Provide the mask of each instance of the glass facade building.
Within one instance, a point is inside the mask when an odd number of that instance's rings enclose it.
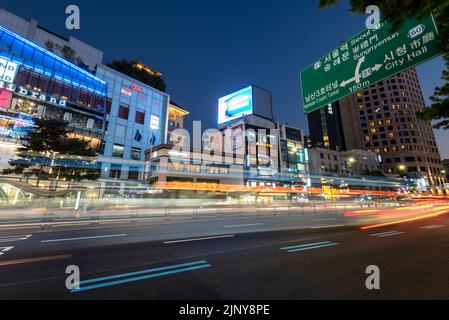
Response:
[[[4,140],[20,140],[23,136],[25,131],[31,129],[35,118],[55,119],[67,122],[70,130],[70,136],[88,141],[93,150],[100,151],[101,141],[103,134],[105,106],[107,89],[107,83],[89,72],[73,64],[11,31],[0,25],[0,137]]]

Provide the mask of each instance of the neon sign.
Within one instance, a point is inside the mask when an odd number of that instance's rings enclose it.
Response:
[[[139,87],[136,85],[131,85],[131,89],[132,89],[138,92],[142,92],[143,90],[143,88]]]
[[[35,125],[34,121],[30,118],[25,118],[21,116],[13,118],[12,117],[0,115],[0,118],[13,126],[0,126],[0,136],[3,136],[11,138],[22,139],[26,137],[28,132],[33,129]]]
[[[0,82],[0,90],[4,89],[5,90],[24,96],[32,98],[36,100],[53,104],[59,106],[61,106],[65,107],[67,103],[67,100],[54,97],[45,93],[34,91],[21,86],[17,86],[16,84],[9,84],[4,82]]]

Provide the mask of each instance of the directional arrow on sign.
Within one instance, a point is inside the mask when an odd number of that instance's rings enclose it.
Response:
[[[342,81],[343,82],[339,85],[342,87],[344,87],[348,84],[355,81],[355,83],[359,83],[362,76],[362,72],[350,79]],[[370,74],[362,78],[365,78],[371,75],[373,71],[379,71],[383,64],[375,64],[374,67],[372,67],[365,69],[364,73],[367,70],[371,71]],[[361,64],[359,59],[359,63],[357,69],[356,67],[356,71],[359,71],[360,67],[359,67]]]
[[[373,68],[372,66],[372,70],[375,71],[379,71],[382,66],[382,64],[376,64]]]
[[[355,83],[359,83],[360,81],[360,70],[361,66],[365,60],[365,56],[361,56],[363,57],[359,58],[355,71],[355,74],[353,78],[347,80],[341,81],[343,82],[339,85],[342,87],[345,87],[346,85],[355,81]]]

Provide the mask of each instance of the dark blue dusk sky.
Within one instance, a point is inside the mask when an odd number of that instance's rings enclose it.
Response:
[[[340,41],[347,39],[364,28],[365,16],[349,13],[347,0],[333,8],[321,12],[318,8],[318,0],[218,0],[106,1],[91,0],[71,1],[22,0],[18,1],[2,1],[1,7],[27,19],[34,18],[43,26],[64,36],[72,35],[97,47],[105,52],[105,62],[122,58],[136,58],[160,71],[168,84],[167,92],[180,104],[192,112],[187,121],[202,120],[204,129],[216,126],[217,104],[218,98],[250,84],[255,84],[272,91],[274,115],[277,120],[295,125],[308,130],[306,118],[302,110],[299,86],[299,71],[338,45]],[[433,88],[441,82],[442,59],[438,58],[417,67],[426,100],[433,92]],[[69,31],[65,29],[65,6],[76,3],[81,9],[81,31]],[[437,139],[443,158],[449,158],[449,131],[438,131]]]

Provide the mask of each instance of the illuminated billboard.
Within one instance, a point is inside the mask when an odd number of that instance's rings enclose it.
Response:
[[[218,124],[222,124],[245,116],[253,114],[253,86],[248,87],[243,89],[219,99],[218,104]]]

